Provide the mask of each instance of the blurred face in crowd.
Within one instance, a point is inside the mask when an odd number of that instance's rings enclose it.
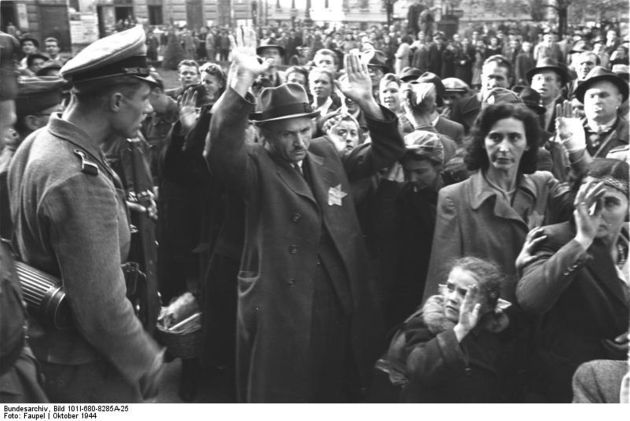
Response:
[[[413,184],[419,189],[431,189],[436,190],[438,182],[441,166],[434,163],[428,159],[404,159],[402,163],[405,181]]]
[[[167,110],[170,103],[175,101],[164,93],[163,89],[159,87],[153,87],[151,91],[149,98],[152,107],[154,112],[158,114],[164,114]]]
[[[617,87],[612,83],[608,81],[600,81],[593,84],[584,94],[584,109],[585,115],[588,120],[596,122],[600,124],[606,123],[617,117],[617,111],[621,104],[623,98]]]
[[[447,109],[452,107],[452,104],[464,96],[465,92],[454,92],[450,91],[445,93],[443,97],[444,108]]]
[[[37,49],[32,41],[29,40],[23,41],[22,47],[22,51],[25,55],[29,55],[34,53],[38,50]]]
[[[313,124],[311,118],[299,117],[269,123],[261,127],[261,133],[265,142],[265,146],[270,152],[292,164],[302,161],[305,157],[310,144]]]
[[[33,73],[37,73],[43,66],[46,62],[46,60],[42,58],[36,58],[32,60],[32,63],[30,67],[29,68]]]
[[[0,150],[4,149],[5,143],[5,139],[8,135],[9,129],[14,125],[16,120],[15,105],[14,100],[0,100]]]
[[[494,47],[496,47],[498,44],[498,38],[494,37],[493,36],[490,40],[490,45]]]
[[[292,72],[287,75],[286,76],[286,82],[289,83],[295,83],[300,85],[306,90],[304,91],[308,91],[308,89],[306,77],[304,74],[297,72]]]
[[[595,67],[597,60],[596,54],[589,52],[584,52],[577,55],[574,64],[574,68],[577,74],[577,80],[584,80],[590,71]]]
[[[382,67],[369,65],[368,67],[368,71],[372,84],[373,89],[376,89],[379,85],[380,81],[384,74]]]
[[[324,100],[330,96],[332,92],[332,82],[327,74],[316,69],[311,71],[309,76],[310,90],[313,97],[319,100]]]
[[[180,82],[184,88],[193,85],[198,84],[200,75],[199,74],[198,68],[193,66],[181,65],[178,72]]]
[[[338,66],[335,63],[334,57],[328,54],[324,54],[316,53],[313,61],[316,67],[323,68],[329,70],[332,74],[336,74]]]
[[[380,91],[379,91],[381,103],[387,108],[396,113],[400,111],[401,107],[400,88],[399,84],[394,81],[390,81],[388,82],[380,84]]]
[[[484,145],[490,165],[491,169],[507,174],[512,174],[517,170],[523,155],[529,148],[527,141],[525,128],[522,121],[514,118],[505,118],[497,121],[486,136],[484,141]]]
[[[509,88],[509,73],[508,68],[500,65],[496,62],[491,62],[483,66],[481,75],[482,91],[487,92],[496,87]]]
[[[613,42],[616,40],[617,36],[616,32],[613,30],[609,30],[606,34],[606,38],[608,42]]]
[[[215,75],[211,74],[207,72],[204,72],[203,79],[202,81],[206,91],[208,97],[211,101],[217,99],[220,93],[223,88],[223,84],[219,78]]]
[[[272,59],[272,66],[276,67],[281,65],[282,63],[282,56],[280,50],[277,48],[266,48],[261,51],[261,56],[266,59]]]
[[[585,116],[584,109],[584,105],[575,97],[571,99],[572,112],[574,116],[581,119]]]
[[[553,71],[543,71],[532,76],[531,88],[537,91],[541,96],[543,103],[547,104],[557,98],[561,93],[561,80],[558,74]]]
[[[442,289],[442,294],[444,298],[444,314],[447,319],[453,323],[457,323],[459,319],[460,309],[467,293],[470,288],[478,284],[478,281],[472,273],[459,267],[456,267],[452,269],[446,282]]]
[[[123,95],[119,104],[119,112],[117,113],[113,122],[113,127],[116,134],[128,138],[136,137],[142,122],[147,114],[154,112],[150,102],[151,89],[148,83],[143,83],[132,95],[128,96]]]
[[[60,50],[57,42],[55,41],[50,40],[45,42],[45,49],[47,54],[52,58],[52,57],[56,57]]]
[[[528,53],[531,51],[532,44],[531,43],[526,41],[522,43],[521,48],[523,52]]]
[[[461,38],[459,34],[454,34],[452,38],[453,42],[457,43],[461,42]]]
[[[359,142],[359,128],[355,122],[349,119],[343,119],[336,125],[331,128],[327,133],[328,137],[332,140],[337,150],[341,152],[349,151],[355,148]]]
[[[596,234],[596,238],[613,240],[617,237],[623,226],[628,212],[628,197],[621,191],[612,187],[604,185],[605,192],[599,203],[601,211],[601,219]],[[588,176],[583,183],[596,181],[596,180]]]
[[[547,44],[551,44],[553,40],[553,34],[548,33],[543,35],[543,42]]]

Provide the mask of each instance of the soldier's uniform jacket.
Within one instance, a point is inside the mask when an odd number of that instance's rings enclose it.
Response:
[[[47,327],[35,320],[30,320],[30,343],[37,358],[47,362],[68,365],[77,365],[101,359],[109,361],[131,384],[138,384],[138,380],[149,371],[158,354],[157,346],[144,331],[126,296],[126,288],[121,266],[129,250],[130,234],[125,203],[118,191],[116,177],[105,162],[101,152],[89,135],[76,126],[53,115],[48,125],[30,135],[17,150],[9,170],[8,184],[17,250],[23,261],[36,268],[61,278],[75,319],[76,330],[62,331]]]

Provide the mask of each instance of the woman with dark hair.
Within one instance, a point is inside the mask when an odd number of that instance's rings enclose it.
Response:
[[[564,217],[568,219],[572,202],[568,187],[559,183],[550,172],[536,171],[536,159],[540,133],[536,116],[523,105],[501,103],[485,107],[474,124],[465,160],[469,170],[473,172],[469,179],[443,188],[439,193],[436,228],[434,234],[431,257],[425,290],[425,296],[435,290],[437,282],[446,262],[462,256],[471,255],[493,260],[508,275],[501,289],[501,296],[510,301],[514,300],[515,282],[515,260],[529,230],[545,222]],[[570,160],[575,163],[574,168],[579,174],[588,159],[585,150],[570,153]],[[560,130],[567,142],[580,141],[570,131],[576,128],[565,124]]]
[[[535,334],[537,375],[532,384],[545,400],[551,402],[572,402],[571,383],[573,374],[581,363],[598,359],[623,360],[628,352],[628,326],[630,306],[630,278],[628,272],[628,223],[629,167],[627,162],[613,159],[595,158],[577,193],[573,220],[544,227],[531,233],[524,247],[525,258],[522,265],[522,276],[517,285],[516,295],[519,304],[525,312],[541,318]]]
[[[439,294],[431,296],[422,307],[408,318],[394,336],[387,352],[376,364],[377,378],[383,379],[385,372],[391,385],[399,391],[398,399],[403,402],[452,403],[510,402],[512,389],[509,385],[510,356],[509,347],[511,336],[510,321],[502,309],[506,304],[499,300],[500,289],[505,277],[496,265],[476,257],[465,257],[451,262],[446,283],[439,286]],[[387,396],[378,396],[374,393],[375,400],[386,400]]]

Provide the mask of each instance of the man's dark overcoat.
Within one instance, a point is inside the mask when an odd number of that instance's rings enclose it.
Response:
[[[252,402],[302,402],[312,399],[312,358],[310,346],[314,295],[314,277],[317,269],[319,249],[324,227],[329,234],[349,283],[350,299],[343,307],[351,319],[351,336],[353,355],[364,386],[376,359],[383,348],[382,318],[369,274],[367,254],[350,192],[350,181],[371,174],[383,166],[382,156],[392,152],[399,153],[403,144],[397,129],[397,118],[384,108],[385,121],[368,120],[372,137],[394,138],[392,150],[383,149],[375,142],[372,148],[360,148],[342,158],[327,139],[313,139],[303,165],[304,171],[310,173],[311,187],[300,173],[286,161],[272,155],[261,145],[245,145],[244,138],[248,115],[254,111],[254,104],[229,88],[215,106],[210,131],[210,141],[206,146],[206,157],[212,172],[223,179],[231,189],[243,197],[245,204],[245,237],[238,278],[237,349],[237,378],[241,400]]]

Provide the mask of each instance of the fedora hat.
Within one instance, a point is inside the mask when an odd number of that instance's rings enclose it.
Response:
[[[276,87],[264,88],[259,97],[260,111],[252,116],[252,120],[258,125],[269,122],[301,117],[315,117],[319,115],[319,111],[314,111],[308,101],[307,95],[304,89],[301,85],[293,83],[286,83]]]
[[[528,83],[532,84],[531,83],[532,79],[534,75],[546,71],[554,71],[561,77],[563,86],[564,85],[569,82],[571,78],[566,68],[554,60],[549,58],[545,58],[540,60],[537,64],[537,66],[528,71],[526,75]]]
[[[262,54],[265,49],[269,49],[273,48],[277,49],[280,53],[280,55],[284,56],[285,54],[285,50],[283,46],[277,44],[271,43],[266,43],[257,47],[256,52],[257,55],[262,55]]]
[[[518,95],[521,100],[526,106],[537,114],[540,115],[544,114],[546,110],[544,106],[542,106],[542,99],[539,93],[535,90],[529,87],[524,87],[519,93]]]
[[[588,74],[586,78],[576,89],[574,95],[579,101],[583,103],[586,90],[590,88],[594,84],[601,81],[607,81],[613,83],[619,90],[623,98],[623,101],[627,101],[629,92],[627,83],[613,72],[601,66],[595,66]]]

